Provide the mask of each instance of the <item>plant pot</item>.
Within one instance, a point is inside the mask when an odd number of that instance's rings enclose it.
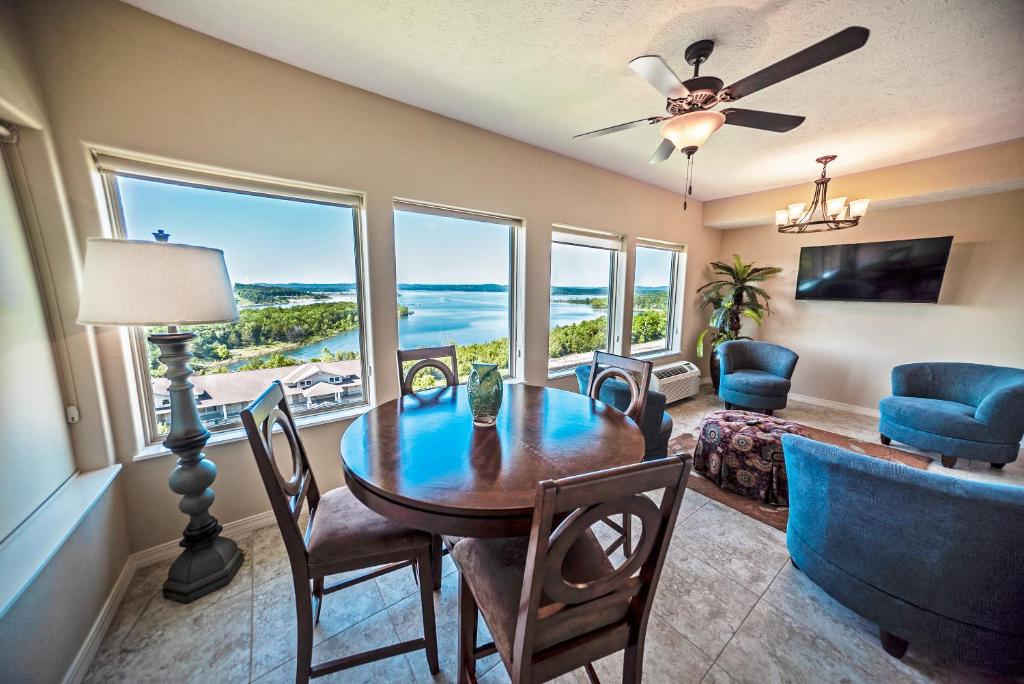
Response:
[[[719,352],[716,347],[711,353],[709,361],[709,372],[711,376],[714,392],[717,395],[719,391],[720,375],[720,361]]]
[[[472,363],[472,369],[467,384],[470,408],[473,418],[473,425],[480,427],[494,427],[502,401],[503,389],[503,381],[496,363]]]

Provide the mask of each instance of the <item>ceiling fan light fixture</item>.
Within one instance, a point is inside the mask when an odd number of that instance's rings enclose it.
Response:
[[[705,143],[709,137],[725,123],[725,116],[718,111],[696,111],[675,116],[670,119],[663,124],[660,131],[662,137],[671,140],[675,147],[681,151],[686,151],[690,154]]]

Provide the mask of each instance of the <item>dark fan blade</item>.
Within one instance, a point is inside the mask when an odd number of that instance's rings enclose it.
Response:
[[[655,116],[600,129],[573,136],[574,139],[595,137],[635,127],[656,123],[666,118],[662,116]]]
[[[660,163],[668,159],[672,155],[676,148],[673,142],[667,138],[662,140],[662,142],[649,160],[650,164]]]
[[[682,82],[669,66],[664,62],[660,56],[652,55],[644,55],[636,58],[629,62],[630,68],[647,81],[664,95],[669,98],[681,98],[686,96],[689,92]]]
[[[720,111],[726,116],[725,124],[754,128],[776,132],[787,132],[797,127],[804,121],[806,117],[745,109],[731,108]]]
[[[732,100],[736,100],[844,55],[861,47],[866,43],[870,32],[866,28],[854,26],[846,29],[789,57],[732,84],[724,89]]]

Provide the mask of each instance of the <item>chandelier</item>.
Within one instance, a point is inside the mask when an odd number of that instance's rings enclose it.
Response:
[[[866,199],[853,200],[847,206],[846,197],[828,198],[827,191],[830,179],[826,174],[828,164],[836,159],[836,155],[827,155],[815,159],[822,167],[821,176],[815,182],[814,196],[809,207],[804,203],[789,204],[787,208],[775,211],[775,222],[780,233],[807,233],[837,230],[856,226],[865,214],[870,200]],[[816,214],[821,218],[814,220]]]

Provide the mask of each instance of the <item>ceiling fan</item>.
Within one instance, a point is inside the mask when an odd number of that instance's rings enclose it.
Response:
[[[701,40],[690,45],[684,53],[686,62],[694,68],[693,78],[682,81],[659,55],[646,55],[635,58],[629,64],[631,69],[646,80],[666,97],[666,115],[649,117],[576,135],[577,139],[591,138],[632,128],[661,123],[661,134],[664,139],[649,160],[652,164],[667,160],[677,148],[689,157],[719,128],[724,124],[784,133],[800,125],[806,119],[801,116],[730,107],[719,111],[711,111],[718,104],[734,102],[746,96],[856,50],[866,44],[870,30],[853,25],[768,67],[724,87],[724,82],[715,76],[700,76],[699,67],[711,57],[715,41]]]

